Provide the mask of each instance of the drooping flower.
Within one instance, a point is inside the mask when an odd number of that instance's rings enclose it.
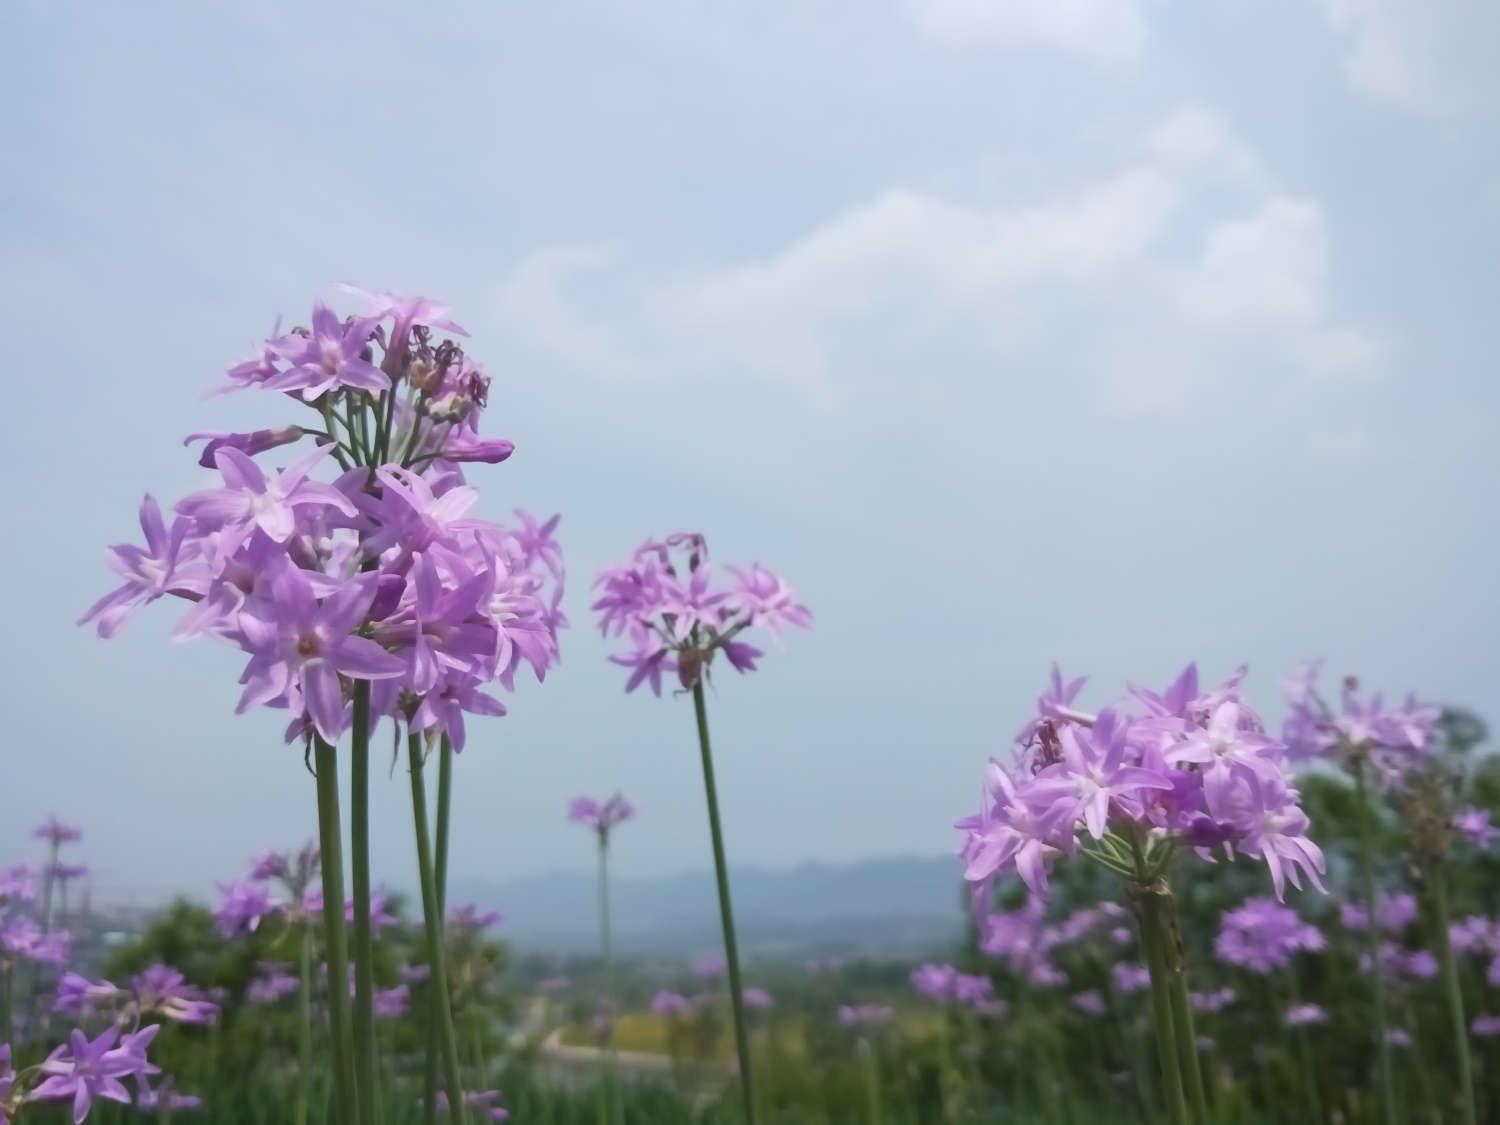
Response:
[[[189,538],[193,526],[191,521],[180,516],[174,519],[170,529],[166,526],[156,500],[147,493],[140,507],[139,519],[146,545],[144,549],[131,544],[117,544],[107,549],[106,564],[123,580],[122,584],[99,599],[78,619],[78,625],[95,621],[99,637],[111,638],[135,610],[168,594],[192,598],[201,596],[208,587],[208,567],[201,561],[199,541]],[[48,837],[55,844],[63,841]]]

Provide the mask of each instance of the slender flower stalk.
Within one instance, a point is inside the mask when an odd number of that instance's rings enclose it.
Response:
[[[312,1069],[312,987],[313,935],[310,921],[301,926],[300,939],[298,1008],[299,1012],[299,1079],[296,1109],[296,1125],[307,1125],[311,1095]]]
[[[353,1020],[355,1077],[361,1109],[361,1125],[374,1125],[374,1107],[377,1103],[373,1001],[373,928],[371,922],[371,893],[369,819],[369,791],[370,681],[357,679],[354,685],[352,727],[350,833],[353,911],[352,946],[355,990]]]
[[[336,1097],[336,1118],[339,1125],[358,1125],[359,1119],[354,1082],[352,1046],[348,1010],[348,969],[343,886],[342,835],[340,820],[336,749],[320,736],[313,735],[319,811],[319,834],[330,1037],[333,1053],[332,1067]]]
[[[1464,1125],[1476,1125],[1477,1119],[1471,1058],[1468,1039],[1469,1029],[1465,1013],[1461,986],[1452,947],[1450,914],[1446,881],[1442,868],[1440,864],[1433,866],[1429,875],[1438,953],[1446,1004],[1454,1040],[1454,1048],[1458,1069],[1460,1106]]]
[[[866,1038],[860,1038],[856,1048],[860,1060],[865,1099],[865,1115],[866,1125],[882,1125],[882,1099],[877,1052],[872,1042]]]
[[[746,1121],[750,1125],[756,1121],[753,1075],[738,948],[730,892],[726,857],[715,782],[703,685],[700,679],[692,688],[703,773],[731,998],[741,1092]]]
[[[1376,886],[1374,872],[1374,810],[1370,801],[1366,778],[1368,766],[1364,758],[1359,756],[1352,763],[1357,800],[1359,868],[1366,908],[1366,935],[1374,1002],[1374,1029],[1382,1120],[1387,1125],[1396,1125],[1397,1118],[1385,978],[1380,951],[1380,928],[1378,923]]]
[[[1048,893],[1047,861],[1080,854],[1122,878],[1137,912],[1152,986],[1152,1014],[1169,1116],[1176,1122],[1206,1123],[1208,1110],[1168,869],[1176,853],[1192,850],[1207,859],[1219,847],[1229,859],[1240,853],[1266,862],[1279,901],[1288,882],[1299,889],[1304,876],[1320,890],[1324,856],[1307,835],[1310,824],[1290,777],[1285,745],[1267,736],[1259,718],[1242,697],[1243,667],[1217,689],[1200,690],[1196,666],[1190,664],[1163,692],[1131,687],[1138,714],[1109,707],[1092,716],[1074,705],[1084,680],[1065,680],[1056,666],[1034,716],[1017,735],[1020,750],[1009,767],[993,760],[987,770],[986,799],[979,812],[956,823],[965,836],[960,851],[981,929],[992,912],[992,885],[1013,870],[1039,900]]]
[[[435,996],[436,1029],[441,1053],[442,1079],[452,1121],[457,1125],[464,1125],[465,1116],[459,1060],[448,985],[441,910],[433,861],[423,770],[425,764],[420,734],[408,735],[408,761],[411,785],[418,868],[430,969],[430,986]]]
[[[440,739],[435,835],[435,876],[440,916],[446,920],[446,892],[450,834],[453,749],[451,739],[444,733]],[[428,1024],[424,1047],[425,1058],[424,1079],[424,1120],[430,1125],[435,1125],[437,1118],[437,1097],[439,1068],[437,1021],[440,1017],[438,1008],[439,1000],[435,991],[429,987]]]
[[[812,615],[783,580],[759,564],[744,571],[732,570],[733,584],[716,586],[703,535],[682,533],[642,544],[625,564],[605,569],[595,584],[602,591],[594,604],[603,634],[628,636],[632,651],[609,658],[631,671],[625,686],[628,693],[644,683],[660,696],[664,676],[673,672],[682,688],[693,695],[729,980],[741,1093],[746,1125],[754,1125],[757,1117],[750,1046],[720,814],[711,753],[704,690],[716,657],[721,656],[739,673],[753,672],[764,653],[740,637],[749,628],[764,628],[777,637],[785,626],[810,627]]]
[[[586,797],[579,797],[570,802],[568,819],[592,829],[596,835],[598,872],[597,885],[601,946],[605,976],[605,997],[599,1020],[602,1027],[606,1053],[606,1079],[601,1088],[600,1119],[619,1123],[623,1118],[623,1107],[620,1095],[614,1033],[616,1006],[615,976],[613,955],[608,867],[609,844],[614,829],[635,815],[634,806],[618,793],[602,802]]]
[[[330,986],[339,1125],[377,1125],[383,1102],[377,1095],[369,801],[371,734],[383,718],[415,737],[444,737],[455,753],[464,749],[467,715],[505,715],[505,706],[485,689],[496,681],[509,691],[523,666],[542,679],[557,660],[564,572],[554,517],[544,522],[518,511],[518,525],[506,526],[469,515],[479,493],[464,478],[466,464],[504,462],[515,449],[511,441],[478,436],[491,381],[455,338],[467,335],[435,301],[343,287],[369,307],[363,315],[342,317],[320,300],[309,323],[266,341],[253,357],[228,369],[224,391],[258,389],[314,413],[314,425],[278,425],[243,433],[194,434],[187,441],[205,440],[200,463],[217,471],[220,481],[179,501],[169,519],[149,494],[138,512],[145,545],[118,544],[107,557],[122,582],[82,614],[104,638],[114,635],[135,610],[168,596],[191,604],[174,632],[182,639],[211,635],[248,654],[237,711],[267,705],[289,713],[288,741],[317,735],[319,761],[333,774],[334,748],[347,730],[351,734],[349,840],[352,889],[353,1019],[346,1024],[347,984],[341,978]],[[340,864],[338,796],[319,776],[319,808],[325,872]],[[325,879],[330,947],[343,958],[342,898]],[[285,467],[262,466],[254,458],[311,439]],[[332,481],[315,478],[335,464],[340,472]],[[441,947],[441,910],[433,919]],[[463,1090],[448,1091],[461,1109]],[[448,864],[445,825],[441,866]]]

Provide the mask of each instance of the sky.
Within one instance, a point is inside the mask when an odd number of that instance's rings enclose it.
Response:
[[[206,483],[183,435],[285,421],[274,397],[204,397],[226,367],[341,281],[427,294],[450,303],[494,380],[486,429],[517,442],[512,461],[473,473],[484,515],[560,511],[570,579],[562,667],[544,684],[518,684],[507,719],[476,721],[456,776],[454,877],[499,878],[590,864],[590,839],[562,818],[570,796],[623,789],[642,810],[616,841],[617,871],[643,877],[707,864],[707,836],[690,703],[627,694],[587,611],[593,574],[650,535],[701,529],[717,560],[772,565],[817,614],[751,677],[720,676],[709,701],[731,858],[758,866],[944,851],[1057,659],[1103,704],[1132,682],[1163,682],[1191,658],[1213,679],[1248,661],[1251,701],[1279,717],[1279,677],[1307,655],[1380,686],[1495,713],[1499,298],[1500,8],[1471,0],[866,0],[234,5],[13,0],[0,10],[0,33],[18,48],[0,78],[8,110],[0,124],[0,316],[10,354],[0,435],[9,547],[0,556],[7,606],[3,669],[11,700],[0,795],[0,857],[32,854],[29,827],[50,811],[84,825],[99,898],[207,892],[261,846],[292,846],[314,832],[314,787],[276,712],[234,716],[241,657],[227,648],[169,642],[174,607],[156,604],[107,644],[73,621],[109,585],[104,546],[133,538],[142,492],[170,501]],[[414,882],[408,789],[399,772],[375,785],[375,879],[404,887]]]

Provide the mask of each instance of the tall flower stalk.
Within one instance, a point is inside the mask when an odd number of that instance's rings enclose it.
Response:
[[[594,604],[603,634],[628,637],[631,649],[609,659],[629,669],[627,693],[646,682],[659,697],[664,676],[674,673],[682,689],[693,697],[730,990],[744,1117],[749,1125],[757,1120],[751,1053],[724,840],[714,773],[704,691],[714,660],[719,654],[740,673],[753,671],[764,652],[739,638],[748,628],[763,627],[778,635],[784,626],[810,627],[812,615],[783,580],[758,564],[744,571],[731,569],[732,584],[716,585],[702,534],[682,533],[642,544],[623,565],[607,568],[596,581],[601,595]]]
[[[1359,824],[1357,845],[1359,874],[1366,907],[1366,932],[1371,973],[1375,1043],[1382,1119],[1386,1125],[1396,1125],[1397,1113],[1386,976],[1381,964],[1375,870],[1378,807],[1372,790],[1372,782],[1394,791],[1403,790],[1406,779],[1429,763],[1434,747],[1433,737],[1441,712],[1409,695],[1401,707],[1385,706],[1381,695],[1362,697],[1357,679],[1351,676],[1342,681],[1337,709],[1324,699],[1317,686],[1321,663],[1308,661],[1283,681],[1291,707],[1281,735],[1293,760],[1328,761],[1339,766],[1353,778]]]
[[[1073,705],[1085,681],[1064,679],[1056,667],[1034,715],[1017,736],[1020,751],[1008,767],[992,760],[987,772],[987,800],[978,813],[957,822],[963,836],[961,855],[981,923],[991,910],[993,883],[1013,870],[1039,899],[1048,892],[1047,864],[1056,858],[1083,855],[1121,878],[1137,916],[1151,982],[1151,1015],[1168,1114],[1174,1122],[1205,1122],[1209,1111],[1197,1050],[1182,941],[1168,874],[1180,850],[1254,856],[1266,862],[1279,900],[1288,881],[1299,888],[1304,876],[1322,890],[1323,853],[1307,836],[1309,823],[1290,779],[1284,745],[1266,735],[1262,723],[1242,698],[1243,668],[1217,689],[1200,690],[1196,666],[1190,665],[1163,692],[1131,687],[1135,713],[1111,707],[1090,715]]]
[[[604,1084],[605,1117],[616,1122],[622,1121],[623,1109],[620,1095],[614,1032],[616,1001],[608,869],[609,844],[613,829],[635,816],[635,807],[618,793],[602,802],[586,797],[575,798],[569,806],[568,819],[593,829],[596,836],[598,873],[597,885],[601,948],[605,977],[605,997],[602,1013],[604,1017],[606,1060],[606,1080]]]
[[[107,557],[123,582],[83,614],[107,638],[139,607],[169,595],[193,603],[175,634],[225,639],[249,655],[238,711],[262,704],[289,712],[288,740],[303,739],[317,775],[337,1117],[342,1125],[377,1125],[379,1071],[375,1044],[369,824],[370,742],[375,726],[387,719],[413,743],[446,735],[456,753],[464,748],[466,714],[503,715],[506,708],[484,689],[496,680],[509,690],[523,664],[541,678],[556,661],[563,577],[561,551],[552,535],[558,519],[540,522],[521,512],[514,527],[469,516],[479,494],[463,478],[465,463],[501,463],[513,453],[512,442],[478,435],[491,381],[455,338],[468,335],[431,300],[344,287],[368,306],[364,314],[342,317],[319,301],[307,326],[272,337],[248,359],[230,368],[223,389],[269,391],[304,411],[301,422],[251,432],[194,434],[187,441],[204,441],[199,464],[218,471],[220,484],[182,499],[169,522],[149,495],[139,511],[145,546],[117,545]],[[350,750],[349,855],[354,907],[348,934],[343,917],[341,816],[336,750],[347,731]],[[284,468],[267,471],[254,458],[307,439],[314,445]],[[429,905],[440,907],[429,837],[418,840],[434,892]],[[353,956],[355,993],[352,1015],[347,1010],[346,950]],[[449,1076],[448,1095],[460,1115],[464,1096]],[[441,911],[428,919],[441,953]],[[340,470],[331,482],[314,478],[331,464]],[[436,1004],[446,1009],[448,997],[435,978]]]

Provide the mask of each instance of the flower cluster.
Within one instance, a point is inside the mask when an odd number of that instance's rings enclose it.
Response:
[[[105,1011],[120,1025],[138,1024],[146,1017],[157,1017],[180,1024],[209,1025],[217,1023],[220,1007],[187,981],[182,973],[168,966],[159,964],[151,966],[131,979],[129,987],[123,990],[107,980],[93,982],[74,972],[65,973],[59,983],[53,1011],[74,1018]]]
[[[613,828],[634,817],[636,809],[622,794],[617,793],[603,802],[584,796],[573,799],[569,806],[568,817],[570,821],[591,827],[603,838],[607,838]]]
[[[1363,697],[1356,677],[1344,677],[1339,694],[1339,706],[1335,709],[1320,693],[1317,685],[1322,662],[1306,662],[1283,681],[1290,707],[1281,735],[1290,758],[1300,761],[1331,760],[1346,767],[1364,758],[1374,765],[1378,778],[1397,788],[1405,774],[1432,754],[1440,710],[1409,695],[1400,707],[1387,707],[1380,693]]]
[[[369,306],[365,315],[341,318],[321,302],[314,307],[310,326],[271,338],[251,359],[231,367],[225,389],[255,388],[280,393],[308,414],[309,422],[246,433],[206,434],[201,464],[218,470],[220,485],[186,496],[168,518],[149,495],[139,510],[145,544],[111,547],[107,560],[123,582],[83,614],[107,638],[138,608],[169,594],[192,603],[175,630],[179,638],[209,636],[238,647],[247,657],[237,711],[266,705],[290,713],[289,738],[317,736],[333,744],[347,727],[354,684],[369,682],[371,714],[465,745],[465,714],[502,715],[506,708],[483,689],[495,680],[509,689],[523,664],[540,679],[557,660],[563,573],[555,518],[542,523],[522,513],[513,527],[469,516],[479,494],[463,480],[462,462],[501,462],[513,451],[510,441],[480,438],[477,429],[490,381],[450,335],[463,333],[442,307],[426,299],[350,290]],[[254,457],[307,438],[314,446],[278,469],[266,469]],[[329,481],[314,480],[314,473],[331,465],[340,471]]]
[[[1215,847],[1228,856],[1259,856],[1269,867],[1278,900],[1287,881],[1300,888],[1303,875],[1322,890],[1323,853],[1307,835],[1309,824],[1291,779],[1284,745],[1265,734],[1263,724],[1242,698],[1243,668],[1217,689],[1200,690],[1196,666],[1190,665],[1164,691],[1130,688],[1133,711],[1112,707],[1090,715],[1072,706],[1083,681],[1066,681],[1054,667],[1051,685],[1038,701],[1037,716],[1021,730],[1019,752],[1008,766],[992,760],[987,773],[987,799],[978,813],[957,822],[964,836],[960,852],[978,907],[987,908],[990,886],[1011,869],[1040,897],[1048,893],[1047,861],[1057,856],[1083,853],[1129,880],[1147,884],[1161,875],[1175,848],[1186,846],[1209,860]]]
[[[840,1026],[849,1029],[874,1027],[889,1023],[894,1014],[894,1008],[884,1005],[864,1004],[866,1005],[840,1005],[837,1010],[837,1019]]]
[[[659,990],[654,996],[651,1003],[651,1011],[658,1016],[668,1018],[686,1015],[694,1011],[696,1006],[692,1000],[683,994],[669,990]]]
[[[970,1009],[983,1016],[1002,1016],[1006,1010],[1004,1002],[993,997],[993,984],[989,976],[963,973],[952,965],[927,963],[917,967],[910,975],[911,986],[920,995],[940,1005],[952,1005]]]
[[[755,670],[763,651],[738,638],[748,628],[764,628],[777,637],[786,626],[811,627],[811,614],[782,579],[758,564],[744,570],[729,568],[730,582],[719,585],[710,566],[706,541],[698,533],[682,533],[642,544],[624,564],[604,569],[596,583],[601,593],[593,605],[604,636],[624,635],[632,649],[609,659],[630,670],[625,691],[632,691],[645,681],[660,696],[664,674],[675,673],[683,689],[692,689],[706,673],[718,652],[740,673]]]
[[[126,1033],[117,1025],[112,1025],[92,1040],[81,1030],[72,1030],[66,1043],[56,1046],[39,1065],[16,1073],[12,1067],[10,1044],[0,1044],[0,1123],[13,1120],[28,1103],[70,1102],[72,1121],[77,1125],[87,1119],[97,1098],[129,1105],[133,1099],[123,1080],[134,1079],[138,1085],[137,1105],[145,1107],[152,1092],[146,1080],[161,1071],[147,1059],[147,1049],[160,1029],[155,1023]]]
[[[1297,952],[1318,952],[1326,948],[1326,939],[1318,928],[1302,920],[1295,911],[1269,898],[1251,898],[1223,914],[1214,948],[1218,959],[1259,974],[1265,974],[1288,967]]]

